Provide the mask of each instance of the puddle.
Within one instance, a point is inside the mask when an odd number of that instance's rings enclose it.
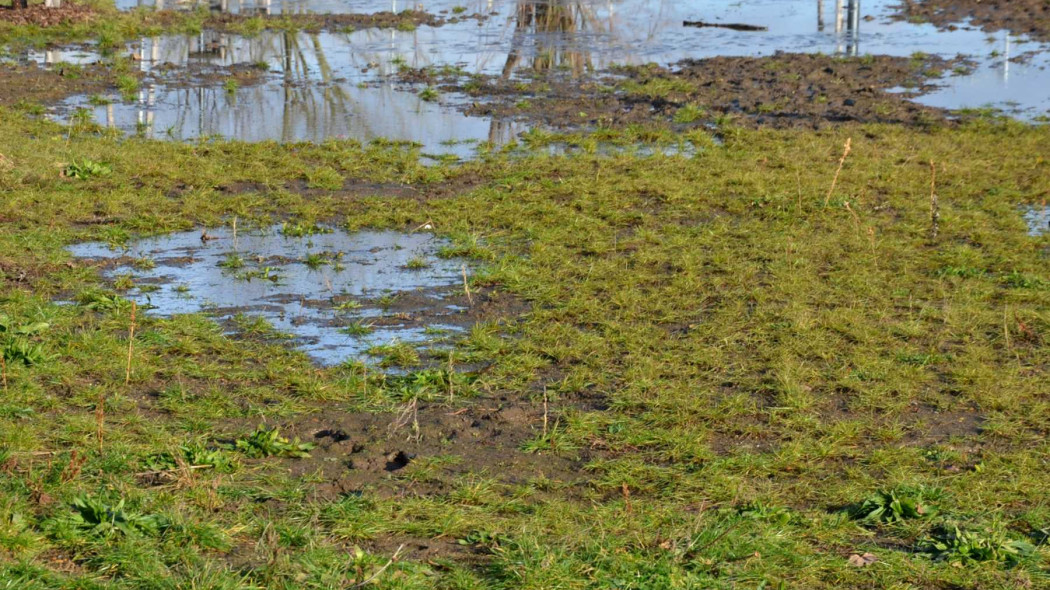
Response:
[[[1042,206],[1033,206],[1025,209],[1024,216],[1029,228],[1029,235],[1035,237],[1050,234],[1050,206],[1044,205]]]
[[[103,97],[73,96],[55,108],[56,119],[64,120],[77,109],[87,109],[97,123],[155,139],[188,140],[218,136],[248,141],[322,141],[329,138],[353,139],[366,142],[379,138],[420,143],[425,153],[471,157],[478,141],[504,145],[526,128],[522,123],[467,115],[441,105],[451,99],[443,95],[426,101],[413,90],[399,89],[387,74],[397,70],[403,52],[390,50],[406,33],[369,30],[350,33],[291,33],[267,31],[250,38],[207,31],[198,35],[145,38],[129,47],[145,78],[134,100],[126,101],[116,94]],[[228,88],[225,76],[213,75],[223,67],[250,65],[264,71],[261,82]],[[213,73],[199,82],[172,83],[171,66],[198,73]]]
[[[865,0],[857,19],[837,18],[832,0],[756,0],[727,3],[721,0],[576,0],[423,0],[410,3],[395,1],[381,6],[361,0],[298,0],[265,4],[269,12],[366,12],[412,8],[447,14],[460,5],[470,14],[488,14],[485,20],[466,19],[439,27],[422,26],[412,31],[370,29],[345,33],[307,33],[263,32],[250,38],[215,32],[139,39],[128,47],[146,76],[141,89],[131,102],[112,95],[108,105],[86,96],[72,97],[55,111],[58,118],[66,117],[77,108],[88,108],[98,123],[160,139],[186,140],[217,135],[234,139],[292,141],[333,138],[406,140],[423,144],[425,152],[471,157],[474,143],[488,140],[499,146],[526,129],[522,123],[461,114],[452,105],[470,103],[470,97],[440,94],[428,102],[419,96],[420,88],[394,84],[391,75],[401,67],[454,66],[463,72],[510,76],[534,70],[593,71],[621,64],[672,64],[686,58],[773,55],[776,51],[831,54],[911,56],[919,51],[952,59],[961,54],[973,58],[972,72],[947,72],[938,89],[915,100],[921,104],[951,109],[995,107],[1025,120],[1038,120],[1050,114],[1050,61],[1046,46],[1005,32],[990,34],[968,26],[942,32],[933,25],[890,20],[900,0]],[[264,63],[269,71],[263,82],[228,91],[221,76],[183,85],[173,82],[170,68],[212,68]],[[30,52],[29,58],[44,63],[91,61],[90,48]],[[756,25],[769,30],[756,32],[682,26],[685,20]],[[258,10],[258,4],[228,2],[213,8],[229,11]]]
[[[223,321],[242,315],[266,319],[274,329],[294,336],[294,343],[319,364],[329,366],[351,360],[376,361],[366,353],[373,346],[402,342],[416,344],[435,340],[439,334],[462,331],[464,312],[443,297],[462,282],[462,261],[439,258],[438,251],[448,243],[429,234],[367,231],[350,233],[340,230],[300,237],[284,236],[279,225],[262,232],[240,233],[235,242],[230,228],[206,230],[211,239],[203,243],[199,229],[144,239],[115,250],[103,242],[77,244],[67,248],[75,257],[105,262],[102,276],[114,282],[130,277],[135,286],[123,294],[162,316],[206,312]]]

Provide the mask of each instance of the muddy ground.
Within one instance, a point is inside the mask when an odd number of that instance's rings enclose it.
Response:
[[[49,67],[43,67],[33,63],[25,64],[10,64],[0,67],[0,106],[54,104],[70,96],[81,95],[110,95],[119,91],[116,74],[110,66],[102,63],[79,66],[61,64]],[[133,70],[127,74],[137,78],[140,84],[148,82],[157,75],[162,75],[165,83],[185,87],[210,86],[220,85],[230,80],[234,80],[239,88],[259,83],[265,80],[266,71],[252,65],[241,64],[228,67],[195,64],[189,67],[161,67],[146,77]]]
[[[48,8],[40,4],[35,4],[26,9],[13,10],[8,6],[0,7],[0,22],[18,26],[31,25],[39,27],[49,27],[67,24],[89,22],[97,19],[99,15],[97,10],[89,6],[73,4],[68,4],[58,8]]]
[[[969,21],[987,31],[1006,30],[1021,34],[1028,34],[1037,39],[1050,40],[1050,2],[1043,0],[903,0],[898,16],[903,19],[930,22],[941,27],[953,27]]]
[[[399,12],[388,11],[364,14],[303,14],[248,16],[236,14],[213,14],[206,22],[206,27],[221,30],[236,30],[248,21],[256,21],[260,19],[266,24],[273,23],[286,23],[292,25],[297,29],[309,31],[328,30],[338,31],[351,29],[386,28],[411,29],[420,26],[437,27],[470,19],[480,19],[485,17],[478,15],[464,15],[448,17],[417,10],[407,10]]]
[[[877,122],[916,125],[945,119],[950,114],[943,110],[920,105],[909,100],[935,87],[937,77],[965,64],[932,57],[918,59],[881,56],[853,58],[783,53],[768,57],[720,57],[682,62],[673,68],[651,67],[626,68],[588,79],[539,75],[527,82],[501,77],[444,80],[427,71],[407,71],[400,74],[405,82],[435,84],[444,92],[468,93],[474,100],[460,107],[468,114],[515,118],[557,128],[631,125],[658,121],[691,124],[713,123],[730,116],[737,125],[818,128],[831,124],[846,122]],[[889,89],[908,89],[899,93]]]
[[[113,74],[107,67],[97,65],[67,68],[63,67],[46,68],[33,64],[7,64],[0,67],[0,106],[11,106],[21,103],[46,103],[57,102],[68,96],[78,94],[95,94],[111,90],[115,87]]]
[[[328,14],[246,15],[222,13],[211,13],[203,24],[208,28],[220,30],[237,30],[250,23],[254,26],[261,22],[265,25],[278,25],[307,31],[379,28],[394,28],[409,29],[421,26],[437,27],[467,19],[483,19],[483,15],[478,14],[453,16],[433,14],[417,10],[407,10],[399,12],[383,11],[374,13],[352,14]],[[69,3],[57,8],[48,8],[36,3],[27,9],[16,10],[0,6],[0,22],[18,26],[31,25],[44,28],[92,21],[100,18],[100,12],[91,6]],[[151,26],[174,26],[186,14],[168,10],[151,12],[143,16],[144,24]]]

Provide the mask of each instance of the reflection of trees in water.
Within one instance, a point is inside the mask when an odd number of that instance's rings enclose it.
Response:
[[[140,91],[136,119],[139,131],[149,136],[168,135],[179,139],[215,133],[246,140],[276,139],[282,141],[319,140],[344,134],[363,139],[379,137],[395,138],[464,137],[463,131],[479,132],[476,125],[457,130],[458,124],[466,121],[460,114],[441,110],[423,103],[414,93],[401,91],[388,84],[359,89],[351,79],[353,70],[369,66],[383,54],[370,54],[349,50],[349,37],[306,33],[268,32],[249,39],[212,32],[190,36],[144,39],[140,45],[140,58],[144,74],[168,63],[187,67],[209,79],[180,86],[147,84]],[[215,77],[215,66],[265,62],[278,72],[277,78],[227,91]],[[486,130],[492,140],[505,144],[513,132],[498,124]],[[114,124],[112,113],[106,113],[107,122]],[[332,44],[346,41],[346,46]],[[165,75],[158,69],[157,78]]]
[[[593,9],[580,0],[518,0],[515,12],[515,27],[508,56],[502,71],[502,77],[506,79],[524,63],[537,72],[546,72],[556,68],[567,68],[577,75],[594,67],[590,53],[586,48],[590,41],[578,37],[600,33],[601,25]],[[527,45],[531,41],[533,45],[530,58],[526,59]]]

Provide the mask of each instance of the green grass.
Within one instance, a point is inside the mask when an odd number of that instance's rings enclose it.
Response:
[[[6,388],[0,398],[0,588],[342,588],[370,580],[378,588],[1047,588],[1050,400],[1046,347],[1050,334],[1047,237],[1028,237],[1019,206],[1040,203],[1048,191],[1050,129],[984,121],[950,128],[846,127],[818,132],[723,129],[724,145],[706,144],[694,157],[580,154],[572,157],[493,153],[459,166],[423,165],[411,149],[337,141],[294,146],[227,142],[181,145],[73,131],[0,108],[0,192],[0,297]],[[306,239],[332,226],[404,230],[433,220],[451,243],[442,255],[470,257],[483,267],[470,284],[513,294],[525,310],[515,322],[478,324],[437,357],[402,343],[375,347],[376,360],[402,369],[388,373],[351,364],[321,369],[253,318],[239,317],[235,336],[202,314],[164,318],[138,311],[126,385],[131,305],[100,280],[96,267],[72,260],[62,247],[82,239],[124,244],[134,237],[226,223],[234,215],[247,227],[282,222],[287,236]],[[516,469],[483,466],[439,440],[402,470],[344,492],[326,493],[323,473],[302,468],[319,455],[290,428],[326,413],[406,415],[427,404],[442,415],[516,402],[535,409],[521,439],[477,441],[499,447]],[[344,194],[335,177],[421,187],[471,178],[473,188],[436,200]],[[929,160],[938,163],[939,236],[929,238]],[[854,145],[829,206],[822,206],[846,136]],[[111,173],[69,177],[62,169],[67,162],[105,162]],[[420,431],[378,424],[393,452]],[[301,193],[284,188],[322,169],[324,182]],[[878,561],[862,569],[848,564],[850,554],[873,553]],[[603,141],[634,141],[638,129],[606,132]],[[102,449],[96,439],[99,409],[104,410]],[[241,183],[267,188],[246,192],[223,189]],[[469,375],[445,370],[471,363]]]

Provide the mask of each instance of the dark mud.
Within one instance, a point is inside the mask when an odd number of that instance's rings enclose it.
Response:
[[[926,124],[949,117],[948,111],[920,105],[909,100],[936,87],[935,78],[962,63],[933,57],[911,58],[872,56],[850,58],[783,53],[768,57],[720,57],[680,62],[674,69],[654,66],[626,68],[590,79],[550,76],[536,77],[527,82],[501,77],[477,77],[453,82],[437,79],[432,72],[412,71],[401,74],[405,82],[441,84],[444,91],[464,92],[476,100],[461,107],[467,114],[518,118],[556,128],[632,125],[658,121],[691,124],[713,123],[729,117],[738,125],[753,126],[817,128],[843,122]]]
[[[183,66],[177,66],[173,64],[162,64],[147,74],[146,79],[182,88],[220,85],[232,80],[236,83],[236,87],[250,86],[264,82],[267,76],[268,70],[251,64],[235,64],[228,66],[222,66],[198,62],[191,62]]]
[[[1042,40],[1050,40],[1050,2],[1042,0],[903,0],[897,18],[911,21],[928,22],[943,28],[952,28],[962,25],[967,21],[988,31],[1005,30],[1020,34],[1027,34]]]
[[[100,62],[86,65],[54,64],[47,67],[32,63],[26,64],[7,64],[0,67],[0,106],[11,106],[20,104],[52,104],[75,95],[94,96],[112,95],[119,92],[115,71],[107,64]],[[134,70],[129,74],[139,79],[140,84],[159,77],[172,84],[185,88],[221,84],[232,80],[236,87],[247,87],[263,82],[266,78],[266,70],[247,64],[224,66],[193,63],[185,67],[161,67],[145,76]]]
[[[0,106],[10,106],[22,103],[47,103],[56,102],[70,95],[81,94],[91,95],[114,89],[115,85],[112,72],[102,65],[76,66],[61,66],[46,68],[33,64],[7,64],[0,67]]]
[[[527,452],[521,447],[542,435],[544,414],[542,401],[533,402],[508,396],[472,399],[468,405],[437,403],[406,403],[400,412],[380,413],[343,413],[329,409],[287,424],[281,431],[318,445],[309,458],[287,461],[287,467],[296,476],[320,473],[323,480],[313,490],[318,497],[332,498],[372,489],[384,495],[433,495],[451,492],[457,476],[470,474],[506,485],[524,484],[536,478],[570,484],[581,481],[584,457],[566,458],[550,452]],[[553,425],[558,415],[548,412],[548,424]]]
[[[374,28],[398,28],[404,30],[411,30],[419,26],[437,27],[471,19],[482,19],[482,15],[474,15],[451,17],[440,16],[417,10],[406,10],[399,12],[381,12],[362,14],[298,14],[276,15],[248,15],[221,13],[211,15],[206,22],[207,28],[222,31],[241,31],[247,23],[262,23],[263,28],[292,28],[309,32],[325,30],[336,31],[356,30]]]
[[[25,26],[30,25],[44,28],[62,25],[74,24],[94,21],[98,18],[99,14],[93,7],[79,4],[68,4],[60,7],[51,8],[40,5],[33,5],[25,9],[13,9],[9,7],[0,7],[0,23],[6,23],[17,26]]]
[[[452,16],[440,16],[417,10],[407,10],[399,12],[384,11],[373,13],[349,14],[298,14],[276,15],[248,15],[224,13],[211,13],[203,24],[209,29],[238,32],[248,29],[277,28],[311,31],[331,30],[342,31],[375,28],[398,28],[404,30],[411,30],[421,26],[437,27],[471,19],[479,20],[486,17],[479,14]],[[53,9],[38,4],[21,10],[0,7],[0,22],[18,26],[30,25],[43,28],[95,21],[101,14],[91,6],[70,3]],[[177,11],[158,11],[143,17],[144,25],[161,27],[178,25],[183,17]]]

